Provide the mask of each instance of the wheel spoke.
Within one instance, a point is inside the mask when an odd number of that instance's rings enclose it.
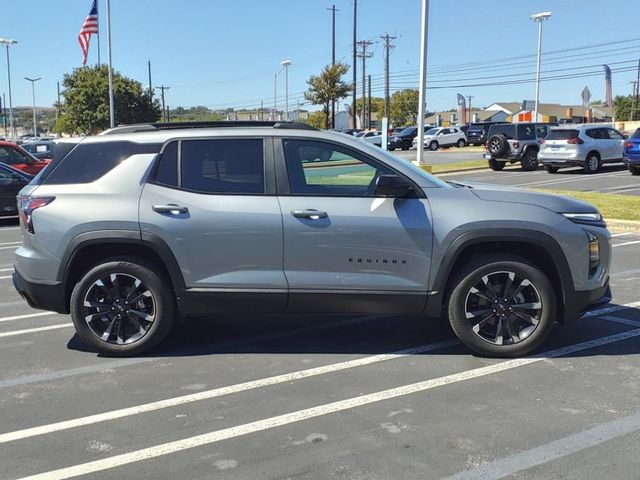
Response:
[[[486,287],[485,289],[485,293],[491,296],[491,300],[493,300],[498,297],[498,293],[493,285],[489,279],[488,275],[482,277],[482,280]]]
[[[489,312],[493,312],[491,308],[486,308],[482,309],[469,311],[466,312],[466,318],[469,319],[484,315]]]
[[[528,314],[523,312],[514,311],[513,313],[520,318],[534,326],[537,326],[539,322],[539,319]]]
[[[541,302],[529,302],[531,303],[512,304],[513,309],[532,310],[536,310],[542,308],[542,306]]]
[[[110,279],[112,287],[112,294],[113,298],[119,298],[120,296],[120,286],[118,276],[119,278],[118,274],[110,274]]]
[[[110,323],[101,336],[102,341],[108,341],[111,335],[112,330],[116,321],[116,318],[113,318]]]
[[[526,279],[524,279],[520,281],[515,290],[511,295],[512,298],[517,296],[523,289],[531,285],[531,283]]]
[[[501,318],[499,318],[497,324],[495,341],[493,342],[500,345],[503,345],[503,322]]]
[[[515,334],[515,330],[511,320],[510,316],[506,316],[508,317],[504,317],[504,323],[506,327],[506,331],[512,343],[516,343],[520,340],[516,332]]]
[[[118,324],[117,331],[116,336],[117,334],[117,343],[121,345],[122,344],[124,344],[124,319],[120,318]]]
[[[89,301],[85,300],[84,305],[86,307],[100,309],[108,309],[112,308],[112,303],[99,302],[93,301]]]
[[[477,289],[474,287],[473,286],[470,290],[470,293],[482,299],[488,301],[486,302],[490,302],[493,300],[489,298]]]
[[[99,319],[104,321],[105,319],[109,321],[109,319],[106,312],[96,312],[98,313],[93,313],[85,316],[85,320],[88,324],[93,321]]]
[[[493,315],[488,315],[481,319],[472,326],[472,328],[475,333],[479,333],[481,328],[489,321],[493,319]]]
[[[132,298],[130,297],[138,291],[136,290],[135,290],[127,296],[126,300],[129,304],[133,304],[139,300],[143,298],[147,298],[151,297],[151,292],[148,290],[145,291],[136,295],[136,296]]]
[[[515,278],[515,273],[509,271],[507,281],[505,284],[504,290],[503,297],[507,298],[511,297],[509,295],[509,289],[510,291],[512,285]]]
[[[151,323],[154,321],[154,317],[151,315],[145,312],[131,309],[129,313],[134,315],[140,318],[141,319]]]

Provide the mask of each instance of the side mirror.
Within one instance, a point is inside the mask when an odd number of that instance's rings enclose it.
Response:
[[[630,137],[629,136],[625,134],[624,136],[623,134],[623,139],[626,140]]]
[[[379,176],[376,181],[375,195],[378,196],[387,197],[402,198],[414,193],[414,188],[405,180],[399,176],[394,174],[385,174]]]

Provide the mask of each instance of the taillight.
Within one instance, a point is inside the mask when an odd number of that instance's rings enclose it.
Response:
[[[569,139],[567,141],[568,144],[583,144],[584,142],[581,138],[577,137]]]
[[[513,147],[514,148],[516,149],[519,148],[519,143],[520,142],[516,141],[512,143]]]
[[[51,203],[56,197],[26,197],[18,196],[18,204],[20,213],[20,217],[28,233],[35,234],[33,226],[32,217],[34,211]]]
[[[545,140],[543,139],[539,139],[538,142],[541,146],[542,145],[545,143]]]
[[[489,143],[490,142],[486,141],[484,143],[484,149],[487,149],[488,150]]]
[[[630,142],[628,141],[624,143],[624,147],[626,148],[630,148],[634,146],[633,142]]]

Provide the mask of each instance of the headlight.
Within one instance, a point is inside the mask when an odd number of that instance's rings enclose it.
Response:
[[[564,217],[574,222],[574,223],[590,225],[602,227],[606,227],[606,225],[601,214],[597,212],[591,213],[561,213]]]
[[[597,236],[586,230],[585,232],[588,238],[589,244],[589,269],[591,274],[598,265],[600,257],[599,246],[599,241]]]

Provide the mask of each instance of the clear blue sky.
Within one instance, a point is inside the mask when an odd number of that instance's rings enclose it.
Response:
[[[113,65],[117,70],[146,84],[148,58],[152,62],[153,85],[168,84],[167,103],[172,106],[257,107],[263,99],[266,107],[273,103],[273,75],[283,59],[292,59],[289,79],[290,105],[301,99],[308,77],[330,62],[331,3],[337,5],[337,59],[351,63],[352,0],[127,0],[112,0]],[[548,55],[549,62],[542,67],[553,75],[602,71],[601,63],[625,62],[640,58],[640,35],[637,0],[431,0],[429,47],[429,85],[447,86],[501,81],[495,78],[475,80],[476,78],[529,73],[501,80],[534,77],[537,28],[528,15],[545,10],[553,11],[553,18],[544,24],[543,51],[548,52],[626,40],[617,44]],[[23,77],[43,77],[37,86],[37,105],[50,105],[56,100],[56,82],[82,62],[76,35],[90,7],[91,0],[4,0],[0,37],[16,38],[19,42],[11,51],[14,105],[31,105],[31,86]],[[373,93],[382,96],[383,50],[379,35],[388,33],[398,37],[391,58],[392,90],[416,85],[419,60],[420,0],[359,0],[358,39],[373,40],[374,57],[367,63],[367,73],[374,75]],[[461,87],[428,91],[427,102],[430,110],[454,108],[456,92],[474,96],[473,104],[485,106],[495,101],[517,101],[534,98],[534,83],[510,85]],[[577,78],[542,83],[541,102],[580,103],[579,93],[586,84],[596,100],[604,97],[604,74],[593,77]],[[630,93],[635,71],[613,72],[613,94]],[[105,0],[100,0],[102,61],[106,63],[107,51]],[[7,91],[4,51],[0,59],[0,93]],[[279,77],[279,107],[284,107],[284,76]],[[97,62],[97,42],[93,36],[89,62]],[[611,68],[633,67],[633,63],[619,63]],[[469,66],[452,69],[447,67],[463,64]]]

